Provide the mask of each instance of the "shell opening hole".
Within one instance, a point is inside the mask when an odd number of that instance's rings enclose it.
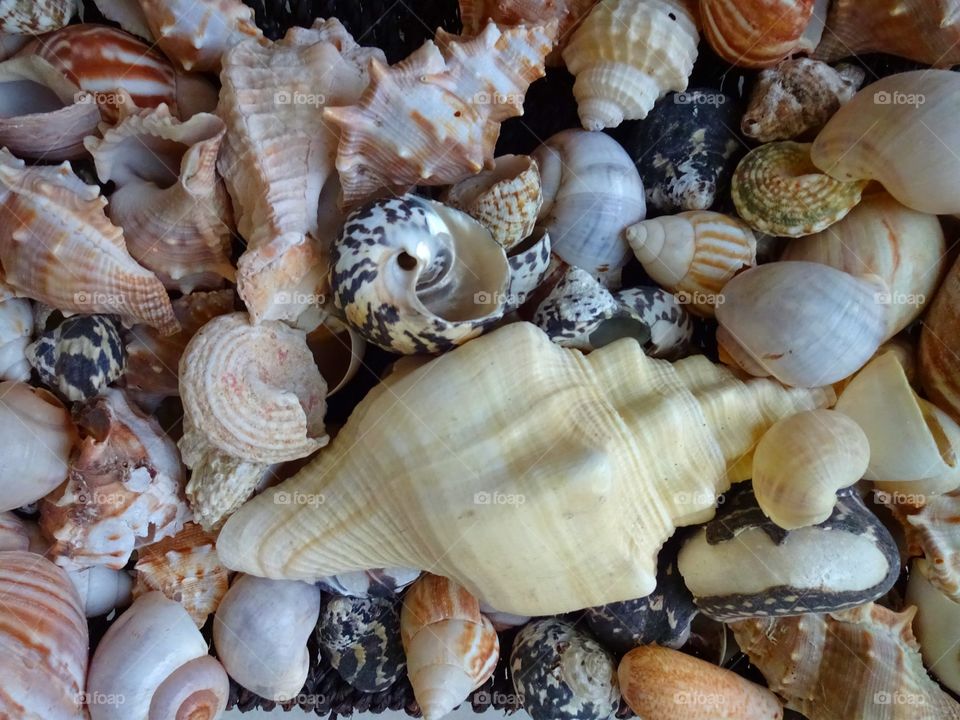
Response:
[[[629,315],[619,315],[604,321],[591,333],[589,338],[590,344],[595,350],[624,338],[632,338],[643,346],[650,342],[651,336],[651,331],[649,326],[641,321]]]
[[[409,271],[415,270],[418,265],[417,259],[413,256],[406,252],[401,252],[397,257],[397,263],[402,270]]]
[[[0,117],[7,118],[30,114],[53,112],[64,107],[65,103],[57,95],[54,91],[38,82],[26,79],[0,83]]]

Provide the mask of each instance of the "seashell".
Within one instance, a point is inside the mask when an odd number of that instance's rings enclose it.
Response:
[[[95,566],[80,570],[67,572],[81,599],[85,615],[90,618],[103,616],[119,608],[129,605],[131,601],[133,580],[127,572],[100,566]]]
[[[649,208],[663,214],[692,210],[705,210],[715,205],[719,197],[726,194],[733,173],[744,147],[736,132],[741,110],[735,98],[712,89],[698,88],[667,95],[655,105],[645,120],[634,124],[625,134],[624,145],[633,159],[643,181]]]
[[[0,640],[4,649],[0,657],[0,672],[3,678],[3,691],[0,695],[0,716],[22,720],[85,720],[83,702],[88,656],[88,627],[78,595],[66,573],[41,556],[25,551],[0,552]]]
[[[646,354],[650,357],[669,360],[676,360],[691,354],[694,346],[694,325],[692,317],[688,314],[679,299],[657,287],[649,286],[618,290],[614,296],[631,318],[635,318],[649,328],[650,338],[643,346]],[[619,324],[615,321],[601,328],[595,334],[597,342],[604,344],[608,341],[604,338],[617,339],[623,335],[617,328]]]
[[[233,311],[235,294],[233,290],[206,292],[195,292],[172,301],[173,311],[182,329],[176,334],[164,337],[155,329],[145,325],[136,325],[129,332],[126,347],[127,365],[124,377],[127,389],[162,396],[179,396],[178,368],[181,356],[191,338],[210,320]]]
[[[655,646],[633,648],[621,661],[617,672],[622,693],[627,705],[644,720],[669,720],[679,717],[689,720],[778,720],[783,719],[783,708],[776,696],[766,688],[751,682],[728,670],[672,649]]]
[[[943,685],[956,693],[960,687],[960,657],[955,651],[955,629],[960,619],[960,603],[948,596],[929,580],[930,562],[923,559],[915,559],[911,566],[909,583],[906,592],[906,604],[917,607],[913,622],[913,629],[919,642],[921,655],[925,665]]]
[[[891,496],[877,493],[877,499],[890,507],[894,515],[901,523],[905,531],[909,555],[924,555],[927,561],[924,574],[930,584],[954,602],[960,602],[960,526],[957,514],[960,503],[960,492],[955,490],[946,494],[927,497],[920,495],[913,496],[919,501],[919,508],[899,503],[890,503]]]
[[[490,231],[496,241],[508,252],[532,234],[543,202],[539,171],[536,161],[527,156],[506,155],[495,158],[493,169],[481,172],[465,179],[451,187],[445,195],[445,203],[467,213]]]
[[[724,286],[738,271],[756,264],[756,239],[749,227],[735,218],[710,211],[694,211],[642,221],[626,229],[625,236],[637,258],[654,281],[676,295],[693,313],[712,318]]]
[[[499,633],[506,630],[519,627],[528,623],[532,619],[528,616],[518,615],[500,612],[491,606],[481,601],[479,605],[480,612],[490,620],[495,630]]]
[[[343,107],[326,107],[321,118],[340,132],[336,164],[342,187],[343,204],[353,206],[371,199],[389,188],[403,193],[416,185],[450,185],[493,165],[493,153],[502,120],[522,114],[522,99],[530,83],[544,75],[544,58],[551,49],[557,25],[523,25],[501,29],[492,21],[473,39],[439,34],[436,43],[429,41],[401,62],[389,67],[378,59],[370,62],[370,85],[358,100],[345,102]]]
[[[75,0],[12,0],[4,3],[0,11],[0,33],[27,33],[35,35],[60,29],[69,23],[77,7]]]
[[[514,688],[526,712],[535,720],[606,720],[613,717],[619,706],[619,690],[614,659],[591,637],[571,624],[558,618],[548,618],[534,621],[524,627],[514,640],[510,658],[510,667]]]
[[[229,198],[223,183],[216,175],[216,160],[225,131],[224,122],[214,115],[201,113],[182,123],[172,116],[166,105],[161,103],[157,108],[129,113],[116,126],[100,125],[104,138],[89,138],[84,142],[94,159],[100,181],[115,181],[117,188],[110,197],[107,214],[114,223],[123,228],[130,254],[146,268],[156,273],[168,289],[189,293],[196,289],[213,289],[223,284],[223,279],[234,281],[235,273],[230,257],[232,214]]]
[[[328,387],[327,398],[342,390],[360,370],[366,350],[366,341],[355,329],[331,316],[325,319],[323,324],[307,335],[307,342],[321,375],[327,380]]]
[[[766,428],[782,416],[833,403],[832,390],[786,389],[771,380],[743,381],[698,355],[673,364],[647,358],[637,343],[617,342],[587,356],[558,347],[529,323],[512,323],[414,369],[391,374],[363,400],[331,445],[294,478],[252,500],[228,521],[219,537],[218,553],[228,567],[267,576],[309,579],[370,567],[429,567],[445,574],[502,612],[532,616],[563,612],[648,595],[655,587],[655,554],[675,527],[709,520],[717,493],[750,473],[741,464]],[[324,493],[323,522],[311,507],[275,504],[275,493]],[[597,530],[568,544],[570,517]],[[345,452],[363,437],[366,446],[382,448],[375,454]],[[457,455],[433,451],[439,439]],[[683,451],[673,444],[663,438],[684,436]],[[678,503],[677,493],[688,492],[695,502]],[[451,398],[472,397],[469,409]],[[525,471],[505,474],[503,462]],[[542,550],[563,545],[563,554]],[[629,501],[642,493],[644,504]]]
[[[322,610],[317,628],[317,639],[322,654],[349,685],[364,693],[376,693],[385,691],[397,681],[406,669],[404,650],[400,637],[400,614],[394,600],[380,597],[362,598],[334,597],[329,599]]]
[[[126,361],[125,349],[117,325],[107,316],[92,315],[67,319],[60,325],[39,335],[36,341],[26,348],[25,355],[31,366],[37,370],[42,383],[71,401],[83,401],[93,398],[123,375]]]
[[[499,639],[489,619],[480,613],[477,599],[466,590],[447,578],[426,573],[413,584],[404,597],[400,620],[401,639],[407,662],[407,672],[418,704],[426,720],[436,720],[448,714],[474,690],[487,681],[495,670],[499,656]]]
[[[960,455],[960,447],[954,448],[944,440],[950,436],[944,429],[944,421],[933,411],[933,406],[919,398],[911,386],[895,354],[888,353],[871,361],[844,389],[837,402],[836,410],[854,419],[864,431],[870,443],[870,462],[864,477],[870,480],[914,481],[957,472]],[[953,423],[944,415],[944,420]]]
[[[25,351],[30,343],[34,328],[32,306],[29,300],[14,298],[0,300],[0,380],[25,381],[30,378],[30,367]]]
[[[153,35],[148,25],[146,17],[140,4],[139,0],[92,0],[95,6],[106,19],[119,25],[124,31],[149,41],[153,39]]]
[[[819,525],[786,531],[768,519],[747,487],[726,500],[715,519],[685,543],[679,554],[678,568],[702,613],[718,621],[727,622],[743,618],[831,612],[860,605],[880,597],[890,590],[899,576],[900,558],[896,543],[884,525],[869,511],[853,487],[840,489],[830,518]]]
[[[206,642],[184,608],[159,592],[152,592],[138,598],[107,630],[91,659],[87,685],[87,696],[93,699],[88,706],[92,720],[129,720],[133,718],[156,720],[163,718],[219,718],[227,703],[229,680],[223,666],[208,654]]]
[[[215,612],[229,587],[228,571],[220,562],[216,550],[216,536],[193,523],[186,523],[182,530],[176,534],[140,549],[136,566],[136,585],[133,590],[135,596],[156,590],[183,605],[198,627],[203,627],[209,615]]]
[[[812,130],[818,130],[845,104],[851,100],[865,79],[865,71],[858,66],[845,65],[834,68],[823,62],[806,58],[791,58],[761,72],[751,92],[747,109],[740,122],[743,135],[762,142],[794,139]]]
[[[873,602],[856,608],[829,614],[808,614],[790,618],[762,618],[742,621],[731,624],[738,644],[767,680],[771,689],[787,700],[787,705],[811,720],[954,720],[960,716],[960,706],[937,686],[926,674],[911,627],[914,608],[898,614]]]
[[[734,277],[723,289],[724,302],[715,309],[720,326],[717,335],[723,361],[739,367],[751,375],[771,375],[787,385],[813,387],[835,382],[850,376],[868,362],[886,336],[887,324],[886,308],[877,300],[888,288],[881,279],[874,276],[856,277],[828,266],[807,262],[776,262],[750,269]]]
[[[60,160],[75,159],[85,155],[83,137],[97,132],[100,115],[90,96],[80,91],[79,87],[65,77],[45,59],[35,56],[8,59],[0,64],[0,143],[18,156],[46,160]]]
[[[749,2],[730,0],[699,0],[704,35],[713,49],[723,60],[737,66],[749,68],[763,68],[772,66],[799,49],[806,29],[814,13],[814,0],[753,0]]]
[[[888,295],[879,299],[887,306],[888,324],[887,339],[905,328],[921,314],[927,301],[935,293],[945,268],[946,242],[941,225],[935,216],[918,212],[904,206],[884,192],[869,195],[843,219],[821,234],[790,240],[780,259],[819,262],[856,275],[874,274],[883,279],[888,287]]]
[[[144,17],[157,46],[171,59],[188,71],[219,71],[222,57],[230,47],[248,38],[262,39],[262,31],[255,25],[253,9],[236,0],[202,0],[196,1],[174,0],[138,0]]]
[[[335,185],[334,153],[337,140],[336,130],[320,112],[323,105],[356,103],[368,82],[367,67],[372,59],[383,60],[381,50],[359,47],[338,20],[317,21],[311,29],[295,28],[281,41],[264,46],[251,37],[235,46],[224,55],[221,79],[223,86],[218,112],[228,127],[218,165],[229,190],[237,216],[237,229],[248,245],[238,264],[238,290],[254,320],[293,320],[325,290],[328,269],[324,236],[320,231],[317,208],[323,194]]]
[[[570,38],[562,54],[568,69],[576,78],[573,89],[582,126],[593,131],[619,126],[624,120],[645,118],[657,100],[668,92],[685,90],[697,56],[698,34],[696,12],[686,0],[611,0],[597,5]]]
[[[811,160],[816,167],[841,182],[852,183],[876,180],[899,202],[915,210],[932,214],[951,214],[960,212],[960,202],[951,189],[960,171],[960,163],[952,153],[943,151],[960,143],[960,129],[954,121],[952,101],[960,90],[960,77],[949,71],[930,69],[888,76],[864,88],[834,115],[817,137],[811,149]]]
[[[511,271],[503,249],[482,225],[463,212],[411,195],[375,201],[352,212],[332,250],[334,304],[344,313],[347,321],[368,341],[387,350],[407,354],[442,352],[470,340],[502,317]]]
[[[100,565],[115,569],[123,569],[134,549],[178,533],[189,518],[189,509],[183,495],[184,471],[175,444],[163,432],[158,422],[136,408],[122,390],[106,389],[104,393],[79,408],[75,415],[81,439],[70,461],[67,481],[43,499],[40,510],[42,531],[53,541],[49,556],[59,565],[70,571]]]
[[[960,260],[958,260],[947,273],[943,282],[936,294],[924,319],[919,348],[919,370],[924,390],[929,398],[955,420],[960,421]]]
[[[504,314],[511,312],[527,302],[550,274],[555,257],[552,253],[552,242],[548,232],[542,228],[537,228],[532,235],[510,252],[507,258],[511,274],[504,306]]]
[[[860,426],[845,414],[829,410],[811,410],[779,420],[762,437],[754,453],[752,483],[758,504],[766,516],[782,528],[792,530],[824,523],[833,514],[837,491],[855,484],[863,477],[870,459],[870,443]]]
[[[0,511],[10,510],[35,502],[55,489],[67,476],[67,463],[73,446],[77,439],[77,432],[68,412],[57,398],[45,390],[16,382],[1,382],[0,387],[0,437],[4,438],[2,455],[0,453],[0,486],[3,490]]]
[[[306,583],[271,580],[241,575],[233,583],[220,604],[214,617],[213,639],[217,654],[230,676],[241,686],[262,697],[282,702],[296,696],[302,688],[307,677],[310,663],[307,642],[319,619],[321,594],[319,589]]]
[[[761,145],[747,154],[734,172],[731,188],[733,201],[740,216],[754,229],[768,234],[796,237],[813,234],[824,230],[845,217],[860,201],[862,191],[867,184],[865,180],[840,181],[819,172],[810,157],[810,144],[785,141]]]
[[[0,551],[25,551],[29,549],[30,540],[30,536],[23,522],[18,516],[11,512],[0,512]]]
[[[69,164],[28,167],[4,149],[0,149],[0,255],[5,281],[20,294],[67,312],[117,314],[126,323],[142,322],[156,327],[165,334],[176,332],[178,326],[165,290],[156,276],[137,264],[125,249],[122,231],[109,222],[104,212],[105,201],[98,186],[86,184],[74,174]]]
[[[601,324],[617,315],[621,308],[613,294],[583,269],[570,266],[551,292],[537,308],[533,322],[545,332],[551,340],[561,346],[588,351],[594,347],[591,337]],[[647,327],[640,325],[637,337],[638,341],[645,342],[649,334]]]
[[[539,223],[549,232],[554,252],[567,263],[582,268],[593,275],[608,279],[605,284],[618,284],[620,269],[628,262],[630,251],[622,236],[622,230],[646,217],[643,183],[630,157],[618,143],[607,135],[576,130],[565,130],[551,137],[532,154],[540,170],[544,202],[540,212]]]
[[[960,63],[960,20],[957,15],[958,8],[955,0],[873,0],[868,3],[859,3],[854,0],[837,0],[831,4],[822,41],[816,48],[815,57],[829,61],[848,56],[876,52],[904,57],[924,64],[944,68]]]
[[[346,573],[319,579],[316,584],[323,590],[339,595],[357,598],[388,598],[398,594],[422,575],[420,569],[396,567]]]

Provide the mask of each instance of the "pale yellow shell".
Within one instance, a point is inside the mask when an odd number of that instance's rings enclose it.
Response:
[[[933,584],[929,578],[932,565],[930,561],[920,558],[913,561],[906,593],[906,602],[916,607],[917,611],[913,624],[925,665],[937,678],[940,682],[955,692],[960,692],[960,653],[956,653],[956,629],[960,621],[960,602],[950,597]]]

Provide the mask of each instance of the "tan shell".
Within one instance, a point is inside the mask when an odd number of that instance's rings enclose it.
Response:
[[[911,627],[915,608],[899,614],[872,602],[852,609],[831,614],[743,620],[730,624],[739,645],[767,680],[771,689],[787,700],[787,706],[814,720],[955,720],[960,717],[960,706],[937,686],[926,674]]]
[[[713,515],[716,496],[751,471],[742,465],[762,433],[779,417],[833,402],[831,390],[789,390],[770,380],[743,381],[699,355],[673,363],[649,359],[635,341],[616,342],[587,355],[561,348],[530,323],[512,323],[407,372],[394,372],[362,401],[333,443],[293,478],[251,500],[228,521],[219,538],[218,551],[226,566],[266,576],[311,579],[353,570],[393,566],[434,568],[502,612],[523,615],[545,615],[642,596],[654,590],[657,551],[676,526],[704,522]],[[305,504],[276,504],[275,496],[323,499],[323,515]],[[375,453],[346,452],[359,442],[379,450]],[[572,527],[586,524],[592,533],[573,533]],[[695,503],[680,502],[679,496],[697,498]]]
[[[685,91],[697,54],[698,36],[696,11],[691,0],[609,0],[597,5],[572,36],[563,52],[563,58],[569,70],[576,78],[573,91],[577,101],[580,120],[586,130],[595,130],[618,126],[624,119],[644,119],[658,99],[672,91]]]
[[[906,494],[900,495],[878,493],[878,498],[891,509],[905,529],[909,554],[926,557],[927,563],[925,575],[930,583],[954,602],[960,602],[960,490],[945,494],[927,497],[920,495],[912,498]],[[917,501],[916,505],[894,502],[902,497]]]
[[[426,720],[438,720],[449,713],[492,675],[499,659],[499,638],[490,620],[480,612],[478,600],[462,587],[444,577],[425,574],[412,585],[405,595],[401,615],[401,636],[407,662],[407,672],[417,701]]]
[[[30,297],[67,312],[117,314],[127,324],[141,322],[156,327],[165,334],[175,333],[179,327],[163,285],[155,275],[136,263],[126,250],[122,231],[111,223],[103,212],[106,204],[98,186],[86,184],[74,174],[69,164],[28,167],[4,149],[0,149],[0,257],[5,281],[21,295]]]
[[[934,299],[924,321],[919,347],[920,373],[924,389],[929,398],[956,420],[960,422],[960,260],[957,260],[949,271]]]
[[[800,48],[805,31],[814,13],[814,0],[699,0],[704,35],[717,54],[725,61],[738,66],[750,68],[762,68],[772,66]]]
[[[68,24],[77,7],[75,0],[4,0],[0,5],[0,32],[13,34],[22,33],[34,35],[54,31]]]

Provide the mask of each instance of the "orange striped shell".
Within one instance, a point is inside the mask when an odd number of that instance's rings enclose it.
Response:
[[[700,0],[700,10],[704,34],[712,47],[721,58],[735,65],[750,68],[762,68],[772,66],[798,49],[805,31],[812,18],[815,0]]]

